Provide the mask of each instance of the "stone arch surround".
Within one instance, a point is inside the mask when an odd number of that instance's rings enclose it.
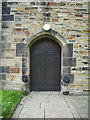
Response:
[[[61,92],[64,91],[65,87],[66,86],[68,86],[63,82],[63,78],[64,79],[68,77],[70,79],[70,83],[73,83],[74,81],[74,74],[71,74],[71,66],[76,66],[76,60],[77,59],[73,58],[73,44],[68,44],[66,39],[59,33],[51,29],[52,30],[47,31],[41,30],[43,31],[40,31],[35,34],[31,36],[31,35],[27,37],[26,41],[26,45],[24,53],[25,55],[27,52],[27,58],[28,60],[27,65],[28,70],[27,68],[27,73],[29,80],[29,81],[26,86],[27,91],[31,90],[30,89],[30,68],[28,66],[30,66],[30,55],[29,50],[30,52],[30,46],[35,42],[41,38],[46,37],[50,38],[58,43],[59,47],[60,45],[62,50],[61,57]]]
[[[33,35],[29,35],[26,40],[27,41],[27,45],[28,47],[31,43],[32,42],[41,38],[45,36],[49,36],[47,37],[52,38],[60,45],[63,46],[67,44],[67,41],[65,37],[64,37],[58,32],[54,30],[50,29],[51,30],[47,31],[42,30],[37,32]]]

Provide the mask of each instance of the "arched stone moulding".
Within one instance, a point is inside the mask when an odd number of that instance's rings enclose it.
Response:
[[[30,46],[36,42],[38,40],[44,37],[46,37],[50,38],[56,42],[57,42],[59,46],[61,46],[62,51],[61,54],[61,82],[62,82],[63,68],[63,50],[64,46],[66,49],[65,50],[67,55],[69,53],[67,45],[67,40],[59,33],[51,29],[48,31],[43,30],[38,32],[33,35],[29,35],[26,40],[26,44],[25,53],[29,53],[27,55],[27,60],[28,58],[27,63],[27,67],[28,69],[27,74],[29,78],[29,82],[27,83],[28,85],[26,86],[30,86],[30,66],[29,68],[30,64]],[[62,90],[62,83],[61,85],[61,92]],[[30,89],[30,87],[28,87],[28,92]]]
[[[43,30],[38,32],[33,35],[29,35],[26,40],[27,44],[27,47],[30,45],[34,44],[32,43],[40,39],[41,38],[46,37],[46,36],[52,39],[53,40],[55,40],[61,47],[67,44],[67,40],[59,33],[51,29],[52,30],[46,31]]]

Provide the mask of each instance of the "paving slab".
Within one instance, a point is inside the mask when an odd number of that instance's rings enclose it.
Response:
[[[79,114],[88,114],[88,110],[85,106],[84,108],[82,107],[78,108],[76,108]]]
[[[70,110],[74,117],[75,115],[78,116],[79,116],[79,115],[76,109],[72,103],[70,99],[71,98],[65,98],[65,99]],[[79,118],[80,117],[78,117],[78,118]]]
[[[88,114],[82,113],[84,114],[80,114],[82,118],[87,118],[88,118]],[[85,120],[86,119],[84,119],[84,120]]]
[[[81,118],[81,117],[78,113],[74,113],[73,116],[73,118],[78,118],[79,120],[83,120],[79,118]],[[77,119],[75,119],[75,120],[76,120]]]
[[[64,98],[62,99],[56,97],[54,98],[48,98],[49,102],[52,103],[57,103],[62,105],[63,103],[63,105],[67,103],[65,102]]]
[[[76,117],[76,118],[73,119],[75,120],[84,120],[81,118]]]
[[[61,104],[57,102],[52,102],[54,103],[48,102],[50,103],[41,103],[41,108],[53,108],[51,107],[55,108],[59,108],[57,107],[62,108],[65,107],[63,108],[67,107],[67,104],[65,103]]]
[[[12,118],[18,118],[20,114],[22,109],[22,105],[20,105],[17,107],[17,111],[16,109],[14,113],[12,116]]]
[[[68,107],[59,108],[61,107],[56,108],[52,106],[53,107],[49,108],[51,107],[45,108],[45,118],[73,118],[73,117]]]
[[[22,98],[18,106],[17,107],[16,111],[15,109],[13,116],[12,114],[12,118],[18,118],[22,110],[25,103],[26,103],[27,97],[26,95],[24,98]]]
[[[77,108],[82,108],[80,107],[86,108],[84,107],[88,108],[88,103],[86,102],[81,102],[77,103],[79,102],[73,102],[75,103],[72,102],[76,109]]]
[[[29,108],[24,107],[22,110],[20,116],[19,114],[19,118],[44,118],[44,109],[37,108],[33,108],[29,107]]]
[[[35,91],[37,92],[31,92],[28,96],[38,97],[43,96],[41,97],[45,96],[43,97],[50,96],[50,92],[39,92]]]
[[[28,102],[28,101],[24,104],[23,109],[24,107],[29,108],[41,108],[41,103],[36,103]]]
[[[31,120],[33,120],[33,118],[36,118],[38,120],[42,120],[42,119],[46,120],[50,120],[50,119],[50,118],[54,118],[52,119],[51,120],[57,119],[55,118],[59,118],[57,120],[62,119],[60,120],[64,120],[64,118],[67,118],[67,120],[70,120],[70,118],[74,118],[72,120],[74,119],[75,120],[81,119],[82,120],[86,118],[88,118],[88,101],[87,96],[65,96],[63,95],[59,92],[31,92],[26,98],[21,101],[16,110],[14,113],[14,117],[12,118],[31,118]]]
[[[45,103],[49,102],[48,101],[48,98],[46,97],[34,97],[30,98],[27,98],[27,102],[29,102],[36,103],[34,102],[38,103],[42,103],[40,102]]]
[[[64,96],[59,92],[50,92],[50,96],[55,96],[53,97],[57,96],[55,97],[60,96]]]
[[[90,102],[90,96],[83,96],[84,99],[88,102]]]

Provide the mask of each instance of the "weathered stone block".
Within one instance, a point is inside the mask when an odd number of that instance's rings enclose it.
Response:
[[[20,73],[20,68],[11,68],[11,73]]]
[[[27,68],[25,67],[22,68],[22,73],[23,75],[26,74]]]
[[[7,80],[14,80],[15,76],[13,75],[7,75]]]
[[[82,30],[72,29],[70,30],[73,31],[74,31],[82,33]],[[80,18],[79,20],[81,20]],[[77,20],[76,19],[76,21],[77,21]]]
[[[65,6],[66,4],[66,3],[61,1],[61,2],[58,3],[59,6]]]
[[[63,74],[62,77],[63,79],[67,78],[71,81],[69,82],[72,83],[74,82],[74,74]]]
[[[6,22],[2,22],[2,28],[9,28],[9,27]]]
[[[37,5],[46,5],[46,2],[38,2]]]
[[[7,67],[6,65],[5,67],[3,66],[0,68],[2,69],[2,73],[10,73],[10,67],[9,66]],[[6,64],[8,65],[8,63]]]
[[[85,71],[85,70],[90,71],[90,67],[82,67],[82,70]]]
[[[16,24],[17,27],[22,26],[22,24]]]
[[[80,7],[84,5],[81,3],[75,3],[77,4],[75,5]]]
[[[90,64],[89,62],[82,62],[86,65],[87,64]]]
[[[71,73],[71,67],[68,67],[64,66],[63,69],[63,73]]]
[[[83,15],[81,14],[77,14],[74,16],[79,17],[83,17]]]
[[[44,18],[44,23],[45,21],[50,22],[50,18]],[[41,20],[42,20],[42,19],[41,18]]]
[[[15,51],[15,49],[5,49],[5,51]]]
[[[32,7],[25,7],[25,10],[31,10],[32,10]],[[32,12],[32,11],[30,13],[31,16]],[[20,14],[19,12],[18,14]]]
[[[89,52],[87,51],[80,51],[80,54],[87,54]]]
[[[6,80],[6,74],[0,74],[0,80]]]
[[[75,48],[79,48],[79,46],[75,44],[74,47]]]
[[[52,16],[51,15],[51,13],[46,13],[48,12],[42,14],[45,16],[48,17]]]
[[[68,29],[65,29],[66,32],[70,32],[72,30]]]
[[[4,58],[4,53],[1,53],[0,51],[0,58]]]
[[[22,31],[22,29],[20,28],[14,28],[13,32],[17,33],[21,33]]]
[[[15,37],[14,42],[20,42],[22,40],[20,38],[16,38]]]
[[[48,2],[47,4],[51,6],[57,6],[57,3],[55,2]]]
[[[90,30],[83,30],[84,33],[90,33]]]
[[[21,11],[25,10],[24,9],[23,7],[17,7],[16,10]]]
[[[2,35],[0,39],[0,42],[6,42],[7,41],[6,36],[4,36]]]
[[[26,67],[26,63],[22,63],[22,67]]]
[[[15,55],[16,54],[12,51],[5,51],[5,57],[9,57],[13,58]]]
[[[63,66],[76,66],[76,58],[63,58]]]
[[[2,6],[7,6],[7,2],[2,2]]]
[[[58,22],[59,20],[55,18],[56,19],[52,19],[52,22]]]
[[[10,7],[3,7],[2,10],[2,14],[10,14]]]
[[[66,21],[70,21],[70,19],[66,18],[62,20]]]
[[[81,37],[81,35],[76,35],[76,37]]]
[[[74,39],[75,37],[75,35],[70,35],[66,38],[69,39]]]
[[[80,11],[88,11],[88,9],[81,8]]]
[[[2,15],[2,21],[14,21],[14,15]]]
[[[16,56],[24,56],[25,48],[25,44],[23,43],[17,43],[16,46]]]
[[[27,36],[30,35],[30,32],[26,30],[24,30],[24,32]]]
[[[4,57],[7,59],[14,59],[14,57]]]
[[[0,73],[2,73],[2,67],[0,65]]]
[[[71,43],[69,44],[67,44],[67,45],[63,47],[63,57],[73,57],[73,44]]]
[[[23,57],[22,59],[22,63],[25,63],[27,60],[27,58]]]
[[[81,67],[72,67],[72,71],[77,72],[77,71],[81,71]]]
[[[35,2],[31,2],[30,5],[35,5]]]
[[[43,7],[42,10],[46,12],[53,10],[51,9],[53,8],[46,6],[48,7]]]
[[[17,5],[19,3],[17,2],[8,2],[8,5]]]

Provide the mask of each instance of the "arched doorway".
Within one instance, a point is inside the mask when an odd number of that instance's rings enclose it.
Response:
[[[30,87],[31,91],[60,91],[61,89],[61,47],[56,43],[58,42],[56,42],[50,38],[46,37],[45,37],[43,38],[42,38],[37,41],[31,45],[30,50]]]

